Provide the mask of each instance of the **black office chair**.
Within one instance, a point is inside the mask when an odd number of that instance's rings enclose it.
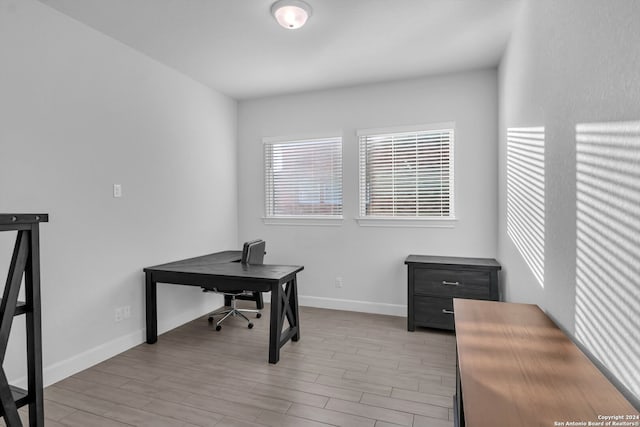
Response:
[[[246,299],[255,300],[260,309],[261,305],[256,299],[256,292],[240,290],[224,291],[213,290],[222,293],[225,297],[225,301],[228,301],[231,308],[211,313],[208,320],[211,324],[214,320],[214,316],[219,315],[224,315],[221,319],[216,322],[216,331],[220,331],[222,327],[221,323],[230,317],[243,317],[248,323],[248,328],[251,329],[255,325],[242,313],[256,313],[256,318],[261,318],[261,313],[259,309],[242,309],[237,308],[237,299]],[[263,264],[266,244],[264,240],[260,239],[244,243],[241,262],[242,264],[257,265]],[[261,301],[261,293],[257,293],[260,299]]]

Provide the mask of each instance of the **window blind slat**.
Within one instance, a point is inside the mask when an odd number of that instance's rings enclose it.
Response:
[[[385,134],[360,134],[360,214],[363,218],[367,216],[388,217],[424,217],[449,218],[453,216],[453,172],[452,157],[454,133],[453,129],[439,129],[414,132],[401,132]]]
[[[272,142],[264,142],[265,158],[265,207],[267,217],[301,216],[342,216],[342,142],[340,137],[309,140]]]

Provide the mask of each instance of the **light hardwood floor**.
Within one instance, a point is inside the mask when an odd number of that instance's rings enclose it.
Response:
[[[206,426],[229,427],[273,426],[310,427],[321,426],[374,427],[392,426],[449,427],[453,425],[452,397],[455,390],[455,339],[453,334],[425,329],[407,333],[405,318],[370,314],[301,307],[301,341],[287,343],[282,349],[279,364],[271,365],[267,363],[269,318],[268,304],[262,318],[253,320],[256,326],[250,331],[240,319],[228,320],[218,333],[203,317],[162,335],[154,345],[142,344],[45,389],[45,414],[47,427],[68,426]],[[23,407],[21,414],[26,423],[26,412]]]

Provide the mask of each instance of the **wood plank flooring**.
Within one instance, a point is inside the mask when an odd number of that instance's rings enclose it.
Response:
[[[407,332],[405,318],[370,314],[301,307],[301,341],[287,343],[282,349],[278,365],[268,365],[268,342],[269,312],[267,304],[262,318],[253,320],[255,327],[250,330],[242,319],[229,319],[218,333],[203,317],[162,335],[154,345],[142,344],[45,389],[45,414],[47,427],[68,426],[114,426],[317,427],[325,426],[372,427],[408,426],[421,427],[451,427],[453,423],[452,397],[455,391],[455,336],[451,333],[423,329]],[[26,408],[20,410],[25,424],[28,418]]]

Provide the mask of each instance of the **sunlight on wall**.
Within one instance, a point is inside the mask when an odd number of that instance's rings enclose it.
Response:
[[[544,287],[544,251],[545,229],[545,203],[544,138],[544,127],[531,127],[527,128],[509,128],[507,132],[507,232],[510,237],[541,286]]]
[[[640,121],[628,122],[581,124],[576,125],[577,159],[577,224],[576,311],[575,315],[576,337],[627,387],[636,395],[640,396],[640,195]]]

